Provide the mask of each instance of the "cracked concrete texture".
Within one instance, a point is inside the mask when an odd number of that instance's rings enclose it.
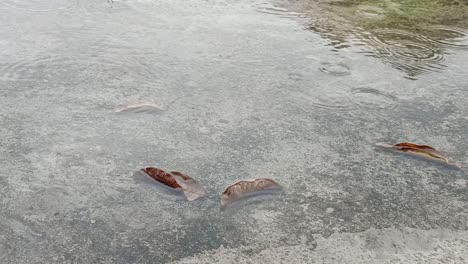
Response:
[[[272,4],[255,1],[115,1],[111,9],[105,1],[78,1],[80,5],[52,12],[34,12],[16,8],[14,0],[1,6],[0,78],[0,262],[5,263],[229,263],[314,263],[376,263],[440,263],[462,263],[467,257],[465,236],[468,226],[468,198],[466,174],[424,161],[391,154],[374,148],[374,142],[414,141],[431,145],[448,153],[452,159],[467,163],[468,106],[465,85],[467,51],[459,49],[445,58],[450,67],[443,72],[424,75],[417,81],[406,80],[403,74],[374,58],[350,51],[332,52],[319,35],[303,30],[299,21],[259,12]],[[207,188],[208,197],[191,203],[158,191],[150,184],[136,182],[132,176],[135,171],[147,166],[179,170],[195,178]],[[270,177],[285,187],[284,194],[223,212],[219,210],[219,195],[227,185],[239,178]],[[118,114],[114,110],[124,103],[147,100],[163,109],[152,113]],[[350,74],[336,77],[320,70],[324,63],[341,63],[350,67]],[[355,87],[367,87],[390,94],[397,99],[391,102],[375,94],[352,94]],[[338,105],[353,106],[339,112]]]

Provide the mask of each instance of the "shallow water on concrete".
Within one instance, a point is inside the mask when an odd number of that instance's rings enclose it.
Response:
[[[249,0],[168,1],[146,0],[59,0],[47,1],[5,0],[0,2],[0,234],[0,263],[327,263],[414,263],[447,260],[453,264],[467,261],[468,194],[466,173],[427,162],[379,150],[373,143],[409,141],[433,146],[445,153],[453,160],[468,164],[468,108],[466,31],[461,27],[433,26],[432,32],[439,31],[437,36],[384,28],[364,29],[322,30],[321,14],[292,4]],[[190,203],[134,178],[134,172],[149,166],[185,172],[206,187],[208,196]],[[220,196],[225,187],[238,179],[270,177],[284,187],[284,193],[237,206],[232,210],[220,211]],[[356,12],[365,17],[380,19],[383,11],[378,7],[361,6]]]

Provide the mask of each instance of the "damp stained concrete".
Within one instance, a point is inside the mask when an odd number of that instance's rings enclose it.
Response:
[[[468,194],[466,173],[423,161],[380,151],[373,143],[409,141],[431,145],[447,153],[452,159],[468,164],[468,111],[466,82],[468,51],[463,48],[447,49],[443,57],[444,69],[413,76],[378,57],[368,56],[351,48],[337,51],[323,35],[303,27],[309,18],[280,8],[273,3],[253,0],[159,1],[34,1],[5,0],[0,3],[0,193],[0,263],[464,263],[468,262]],[[134,179],[133,172],[148,166],[178,170],[190,175],[206,186],[208,197],[189,203]],[[284,194],[247,203],[233,210],[220,211],[220,192],[236,179],[270,177],[285,187]],[[158,111],[115,113],[120,106],[145,101],[157,106]]]

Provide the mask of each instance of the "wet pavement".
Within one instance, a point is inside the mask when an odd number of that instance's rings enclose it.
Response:
[[[436,38],[429,35],[392,29],[344,30],[345,35],[323,29],[323,23],[316,23],[311,13],[264,1],[184,0],[167,1],[135,0],[116,1],[68,0],[39,1],[3,0],[0,4],[0,222],[0,263],[406,263],[466,263],[468,259],[468,190],[466,173],[426,161],[385,152],[375,147],[376,142],[394,143],[407,141],[430,145],[445,152],[452,159],[468,165],[468,91],[466,85],[468,53],[465,30],[454,27],[441,27],[450,37]],[[208,197],[190,202],[160,191],[151,184],[134,180],[135,171],[148,166],[183,171],[207,187]],[[285,188],[280,196],[257,199],[231,210],[220,211],[220,193],[234,181],[247,178],[272,178]],[[373,6],[358,10],[378,18],[382,12]],[[143,109],[124,107],[145,103]]]

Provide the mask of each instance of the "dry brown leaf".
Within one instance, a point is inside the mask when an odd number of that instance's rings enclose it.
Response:
[[[270,179],[251,179],[247,180],[243,180],[235,183],[227,187],[222,194],[221,199],[221,207],[224,207],[234,203],[244,198],[255,195],[260,194],[266,191],[278,191],[282,189],[280,185],[274,181]]]
[[[197,199],[206,195],[204,188],[197,182],[192,178],[182,173],[174,171],[168,173],[160,169],[153,167],[148,167],[141,170],[144,172],[150,177],[162,184],[175,190],[179,190],[183,192],[188,201],[192,201]]]
[[[414,144],[414,143],[403,142],[393,145],[385,143],[377,143],[376,145],[389,149],[399,152],[409,154],[420,157],[430,160],[443,163],[461,169],[461,164],[457,162],[452,162],[442,153],[431,146]]]
[[[197,199],[206,195],[206,192],[202,186],[192,178],[182,173],[176,171],[172,171],[171,174],[176,181],[181,187],[184,192],[185,197],[186,196],[187,200],[192,201]]]

